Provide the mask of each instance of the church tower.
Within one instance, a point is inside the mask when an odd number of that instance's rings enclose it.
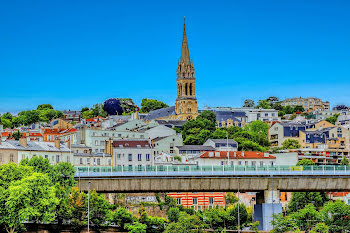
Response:
[[[198,114],[198,110],[195,89],[195,75],[194,77],[195,72],[193,64],[190,58],[185,25],[185,20],[184,23],[184,28],[182,45],[181,56],[177,69],[177,97],[175,106],[175,110],[178,120],[188,120],[196,118]]]

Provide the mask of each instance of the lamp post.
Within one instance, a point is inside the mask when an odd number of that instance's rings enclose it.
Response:
[[[238,194],[237,192],[238,196],[238,233],[240,233],[240,203],[239,194],[240,190],[239,189],[240,189],[240,185],[239,178],[236,179],[238,179]]]
[[[89,231],[90,229],[90,224],[89,226],[90,216],[90,205],[89,200],[90,202],[89,198],[90,200],[90,185],[91,181],[88,181],[88,226],[87,224],[88,228],[88,233],[91,231]]]

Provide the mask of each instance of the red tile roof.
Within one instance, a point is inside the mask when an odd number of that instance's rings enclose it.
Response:
[[[235,151],[229,151],[229,157],[231,159],[275,159],[276,157],[269,154],[265,157],[263,152],[244,151],[244,156],[242,155],[242,151],[238,151],[234,152]],[[206,151],[199,157],[204,158],[216,159],[221,158],[227,158],[227,154],[228,152],[226,151]],[[213,154],[213,156],[209,156],[209,153],[212,152]],[[220,156],[215,154],[219,153],[220,155]]]
[[[332,196],[335,197],[340,197],[347,196],[350,192],[328,192],[327,194]]]
[[[122,148],[135,148],[139,146],[139,147],[144,148],[150,148],[150,145],[148,141],[146,140],[117,140],[113,142],[113,147],[118,147],[122,146]]]

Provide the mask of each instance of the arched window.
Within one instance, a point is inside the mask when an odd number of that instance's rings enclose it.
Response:
[[[190,96],[192,96],[192,82],[191,84],[190,82],[189,89]]]
[[[188,86],[186,82],[185,87],[185,94],[187,97],[188,93]]]

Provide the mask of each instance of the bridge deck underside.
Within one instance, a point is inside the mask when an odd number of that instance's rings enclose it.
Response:
[[[342,175],[332,176],[329,175],[325,176],[243,176],[196,176],[188,177],[176,176],[152,177],[138,176],[132,177],[118,176],[120,177],[113,176],[109,177],[105,176],[97,177],[75,177],[82,191],[88,191],[88,183],[90,180],[90,190],[94,189],[99,192],[113,193],[124,192],[136,193],[139,192],[201,192],[205,191],[212,192],[216,191],[229,192],[251,192],[267,190],[277,190],[289,192],[298,191],[304,192],[309,191],[350,191],[350,175]]]

